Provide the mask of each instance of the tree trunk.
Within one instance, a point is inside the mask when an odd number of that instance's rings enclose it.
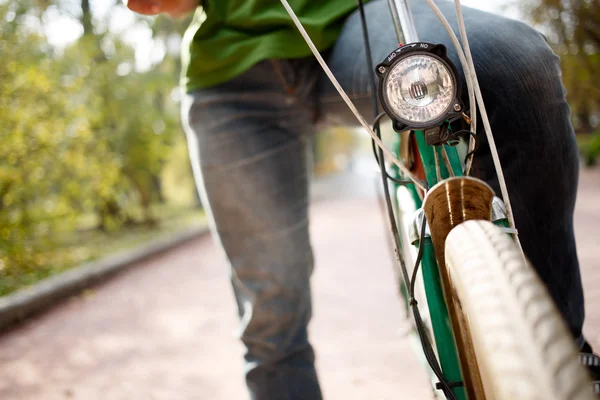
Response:
[[[591,134],[594,130],[591,124],[591,114],[589,109],[586,107],[581,109],[577,113],[577,119],[578,125],[577,133],[584,134]]]
[[[90,4],[89,0],[81,0],[82,17],[81,21],[84,29],[84,35],[93,35],[94,33],[93,31],[92,16],[90,8]]]

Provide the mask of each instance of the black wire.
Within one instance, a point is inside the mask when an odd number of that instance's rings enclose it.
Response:
[[[430,343],[414,296],[411,296],[411,305],[420,340],[424,351],[425,356],[430,366],[440,381],[441,389],[448,399],[453,400],[457,400],[444,376],[438,363],[434,352]],[[397,261],[401,264],[402,275],[405,283],[411,285],[411,291],[415,288],[409,277],[404,260],[399,239],[399,233],[390,194],[388,180],[388,175],[384,162],[380,162],[381,178],[383,183],[385,199],[393,237],[397,255]],[[371,72],[373,65],[367,26],[364,9],[364,5],[362,0],[357,0],[358,8],[360,14],[367,61],[367,70],[370,74],[371,91],[373,106],[373,114],[376,119],[377,128],[376,131],[377,137],[381,140],[381,134],[378,122],[380,120],[378,102],[376,94],[375,74]],[[419,252],[422,258],[424,231],[420,241]],[[384,160],[383,150],[379,148],[379,160]],[[425,224],[423,220],[422,232]],[[420,263],[420,259],[417,259],[417,263]]]
[[[478,150],[480,146],[480,136],[475,133],[469,130],[465,129],[456,132],[451,135],[449,140],[453,140],[452,139],[462,135],[467,135],[472,136],[475,140],[475,145],[473,150],[471,151],[465,156],[464,163],[467,164],[469,160],[469,158],[473,157],[474,155]]]
[[[383,117],[379,115],[379,109],[378,102],[376,94],[376,86],[375,75],[372,70],[373,66],[372,54],[370,44],[365,14],[363,0],[357,0],[357,3],[360,15],[362,27],[363,37],[366,53],[366,59],[368,66],[368,71],[370,78],[372,100],[373,114],[377,122]],[[378,137],[380,137],[380,132],[378,132]]]
[[[381,140],[380,130],[379,132],[380,126],[380,122],[383,117],[387,116],[386,112],[381,112],[383,113],[378,114],[373,123],[372,126],[373,131],[380,133],[377,135]],[[410,185],[415,183],[410,180],[404,180],[393,177],[386,171],[387,179],[388,179],[400,185]],[[377,153],[377,146],[374,140],[372,138],[371,142],[373,154],[376,161],[379,167],[382,168],[381,162],[379,157]],[[427,183],[421,182],[422,185],[426,187]]]
[[[387,113],[385,112],[380,112],[375,118],[372,125],[373,130],[377,129],[379,126],[381,119],[382,119],[387,116]],[[375,82],[371,83],[374,84],[374,83]]]
[[[420,314],[418,307],[418,303],[415,297],[415,286],[417,274],[423,256],[426,227],[426,217],[424,213],[422,218],[418,252],[410,284],[410,305],[413,312],[415,323],[419,337],[424,353],[425,357],[433,372],[439,380],[440,388],[447,398],[451,400],[456,400],[456,397],[449,383],[443,376],[443,372],[439,364],[430,341],[427,333],[424,327],[425,325]]]
[[[478,135],[473,132],[469,130],[463,130],[465,131],[460,131],[456,133],[458,134],[462,132],[466,132],[475,139],[475,144],[474,149],[465,156],[465,163],[466,165],[470,157],[474,156],[474,155],[477,151],[479,149],[480,143],[480,139]]]
[[[384,117],[388,115],[384,112],[379,113],[373,122],[372,127],[373,131],[378,132],[378,136],[381,140],[380,129],[380,120]],[[413,182],[409,180],[403,180],[395,178],[390,175],[386,170],[387,179],[388,179],[400,185],[406,185],[413,184]],[[379,157],[377,154],[377,147],[375,142],[372,138],[371,143],[374,157],[379,167],[382,168],[381,162]]]
[[[415,297],[415,284],[416,280],[417,272],[419,268],[421,259],[423,254],[424,248],[423,244],[426,230],[426,217],[424,213],[421,223],[421,229],[419,238],[420,241],[417,256],[417,261],[413,270],[411,282],[410,292],[411,302]]]
[[[443,378],[443,373],[440,367],[437,363],[437,359],[430,342],[424,327],[425,326],[419,311],[416,300],[412,305],[413,314],[418,333],[424,352],[425,357],[437,378],[440,380],[439,385],[440,391],[441,389],[447,399],[452,400],[458,400],[450,387],[450,383]]]
[[[387,179],[388,179],[400,185],[409,185],[414,184],[414,182],[410,180],[404,180],[396,178],[390,175],[386,172]],[[380,168],[381,168],[381,164],[379,160],[379,158],[377,154],[377,148],[376,144],[374,140],[371,141],[372,147],[372,148],[376,161]]]
[[[452,138],[452,133],[450,129],[448,124],[445,124],[441,126],[439,136],[441,142],[445,143]]]

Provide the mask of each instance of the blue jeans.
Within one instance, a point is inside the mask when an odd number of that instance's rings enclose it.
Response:
[[[238,307],[241,339],[245,345],[246,380],[252,400],[317,400],[322,398],[314,365],[314,353],[307,336],[307,326],[311,317],[310,279],[313,263],[308,227],[309,183],[311,173],[310,144],[316,120],[329,120],[349,125],[357,123],[311,56],[305,59],[264,61],[230,82],[189,94],[183,102],[183,115],[194,172],[204,205],[209,212],[213,231],[223,248],[230,263],[231,280]],[[525,252],[545,282],[575,337],[580,337],[584,316],[583,296],[573,229],[573,217],[578,177],[578,154],[559,68],[559,61],[540,34],[522,23],[466,8],[465,17],[477,70],[514,206],[515,217]],[[371,70],[366,67],[359,16],[356,11],[347,20],[337,43],[326,53],[329,65],[345,89],[365,116],[372,116],[369,83]],[[381,61],[398,46],[386,0],[373,0],[366,5],[374,62]],[[413,11],[421,41],[446,44],[453,62],[459,63],[447,34],[424,2],[414,1]],[[476,157],[477,175],[499,190],[487,143],[483,143]],[[453,24],[455,20],[451,3],[440,1],[440,6]]]

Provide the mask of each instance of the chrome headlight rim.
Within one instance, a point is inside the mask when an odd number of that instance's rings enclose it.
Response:
[[[462,91],[461,81],[459,78],[458,71],[454,64],[446,55],[446,47],[441,44],[434,44],[423,42],[419,42],[401,46],[393,52],[381,63],[376,66],[376,72],[379,77],[378,92],[379,101],[387,115],[392,119],[395,130],[400,131],[420,129],[426,129],[439,126],[446,120],[454,120],[462,115],[464,106],[460,98]],[[411,121],[403,118],[394,111],[387,102],[385,89],[390,73],[398,63],[410,57],[421,55],[431,57],[442,64],[446,67],[451,77],[453,85],[452,100],[443,113],[438,117],[433,120],[422,122]]]
[[[408,55],[400,58],[389,67],[382,82],[382,97],[386,100],[383,102],[389,110],[389,114],[393,115],[395,119],[407,125],[411,125],[417,127],[429,127],[433,125],[437,125],[441,122],[446,119],[446,117],[453,109],[456,97],[457,97],[457,80],[449,64],[442,58],[432,53],[420,51],[412,52]],[[445,67],[452,82],[452,91],[451,98],[446,107],[436,118],[425,122],[420,122],[406,119],[401,116],[391,107],[389,105],[387,97],[389,95],[385,89],[396,66],[403,61],[413,58],[419,57],[420,56],[427,57],[438,61]]]

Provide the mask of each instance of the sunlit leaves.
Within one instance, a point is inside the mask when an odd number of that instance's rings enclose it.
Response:
[[[562,59],[563,78],[568,94],[568,99],[573,109],[574,121],[577,129],[583,132],[590,132],[598,128],[593,122],[600,112],[600,2],[587,0],[531,0],[523,3],[524,10],[530,17],[546,34],[551,44]]]
[[[163,167],[169,156],[174,136],[181,134],[177,110],[170,94],[177,81],[177,62],[172,59],[143,73],[135,71],[135,53],[133,49],[109,33],[81,37],[72,45],[59,52],[52,49],[44,38],[34,30],[21,29],[27,16],[36,19],[42,25],[41,10],[35,10],[36,3],[47,7],[47,2],[28,2],[24,8],[21,1],[0,2],[0,46],[2,57],[0,70],[0,295],[19,276],[35,276],[47,274],[49,269],[68,264],[82,254],[60,250],[56,245],[80,230],[98,228],[116,230],[127,224],[152,221],[151,205],[161,197],[159,181]]]

